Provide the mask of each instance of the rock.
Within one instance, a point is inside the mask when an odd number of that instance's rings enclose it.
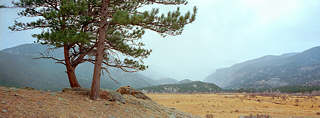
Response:
[[[106,106],[110,104],[110,102],[105,102],[105,104]]]
[[[134,100],[130,100],[126,102],[130,103],[129,104],[137,105],[140,104],[136,101]]]
[[[90,91],[90,89],[84,88],[65,88],[61,91],[64,93],[70,93],[82,95],[89,95]]]
[[[37,104],[38,105],[40,106],[38,107],[42,107],[42,103],[38,101]]]
[[[96,110],[95,107],[93,107],[88,110],[90,111],[95,111]]]
[[[118,101],[115,102],[119,105],[120,105],[122,104]]]
[[[18,89],[14,87],[10,87],[9,89],[13,91],[19,90]]]
[[[121,93],[119,94],[124,94],[131,95],[137,98],[147,100],[152,100],[150,98],[140,91],[134,89],[129,86],[125,86],[123,87],[119,87],[121,88],[117,89],[117,92]]]
[[[173,114],[169,115],[169,118],[175,118],[177,117]]]
[[[108,118],[117,118],[111,115],[109,115]]]
[[[16,93],[15,92],[14,96],[21,97],[22,99],[23,96]]]
[[[59,97],[58,98],[59,101],[65,100],[63,98]]]
[[[25,87],[22,89],[31,90],[36,90],[34,88],[30,87]]]
[[[52,96],[56,96],[56,93],[55,92],[51,92],[50,95]]]
[[[4,113],[9,112],[5,109],[3,109],[2,112]]]
[[[117,101],[123,104],[127,103],[126,102],[125,99],[120,93],[113,91],[105,90],[101,90],[100,93],[100,98],[103,99],[110,101]]]

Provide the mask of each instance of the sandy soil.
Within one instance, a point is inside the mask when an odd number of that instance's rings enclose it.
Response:
[[[239,118],[239,116],[247,116],[251,114],[264,114],[272,116],[272,118],[320,118],[320,96],[315,97],[301,96],[290,96],[286,95],[274,96],[260,96],[241,94],[147,94],[155,101],[166,106],[175,108],[182,111],[187,112],[204,117],[207,115],[211,115],[215,118]]]
[[[158,104],[150,100],[146,100],[138,99],[130,95],[122,95],[125,99],[125,104],[117,101],[110,101],[102,99],[95,101],[88,99],[88,96],[77,94],[65,92],[49,92],[34,90],[11,88],[0,87],[0,118],[198,118],[195,116],[193,116],[187,113],[181,112],[174,109],[168,108]]]

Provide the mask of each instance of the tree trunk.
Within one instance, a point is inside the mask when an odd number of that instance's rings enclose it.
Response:
[[[95,100],[99,97],[100,83],[101,72],[102,60],[103,62],[104,43],[106,38],[107,18],[107,9],[109,1],[110,0],[102,0],[102,6],[100,14],[101,18],[100,23],[99,21],[98,39],[97,51],[96,53],[93,77],[90,94],[90,99]]]
[[[67,71],[67,73],[71,89],[72,88],[79,88],[81,87],[77,80],[75,73],[75,69],[71,64],[69,56],[69,49],[68,45],[64,45],[64,52],[65,62],[66,66],[65,64]]]

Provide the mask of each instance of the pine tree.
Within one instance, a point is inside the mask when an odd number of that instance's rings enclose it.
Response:
[[[185,25],[191,23],[195,20],[195,15],[197,10],[198,9],[194,8],[194,13],[187,12],[185,15],[181,15],[179,6],[175,12],[169,12],[166,16],[163,14],[159,16],[159,9],[153,9],[149,11],[140,12],[138,9],[147,5],[157,4],[168,5],[176,5],[187,4],[187,1],[183,0],[164,0],[160,1],[142,0],[133,0],[129,1],[125,0],[102,0],[102,8],[100,11],[100,17],[98,37],[98,44],[97,51],[94,63],[95,65],[93,79],[91,89],[90,98],[95,100],[99,96],[101,68],[102,64],[109,66],[108,62],[103,64],[103,60],[109,60],[112,56],[114,59],[114,54],[109,54],[105,52],[114,50],[114,44],[120,44],[118,51],[127,56],[130,56],[135,58],[140,57],[146,57],[151,53],[139,47],[144,45],[141,41],[138,45],[139,48],[134,48],[137,46],[131,46],[127,44],[131,41],[140,39],[146,29],[157,32],[163,36],[172,35],[180,35],[182,32]],[[139,61],[131,59],[126,59],[122,61],[116,60],[112,62],[124,62],[124,64],[129,64],[133,65],[132,69],[144,70],[146,67],[143,65],[141,60]],[[137,34],[133,37],[127,36],[127,39],[125,34]],[[107,33],[107,37],[105,37],[105,32],[101,32],[105,29]],[[112,35],[108,35],[110,30],[112,31]],[[109,25],[113,26],[109,29],[108,27]]]
[[[144,65],[143,60],[150,55],[151,50],[144,48],[144,43],[140,40],[146,30],[154,31],[164,36],[173,36],[181,34],[185,25],[191,23],[195,20],[196,8],[193,9],[193,13],[188,12],[182,16],[179,7],[173,12],[169,12],[166,14],[160,14],[159,9],[154,8],[150,11],[139,10],[145,6],[158,4],[167,5],[184,5],[188,2],[184,0],[104,0],[21,0],[15,4],[16,6],[26,8],[18,14],[25,17],[35,17],[40,18],[35,21],[25,23],[16,21],[14,26],[9,28],[16,31],[35,29],[43,29],[40,34],[32,35],[37,38],[38,43],[51,45],[58,48],[63,46],[64,50],[64,59],[58,59],[54,57],[42,57],[56,60],[59,63],[65,64],[70,82],[71,87],[80,87],[75,76],[74,69],[80,64],[84,62],[89,62],[95,64],[95,71],[92,88],[91,98],[96,99],[99,94],[100,76],[101,68],[107,72],[110,67],[119,68],[126,72],[135,72],[140,70],[144,70],[148,67]],[[102,61],[99,62],[98,57],[102,57]],[[102,8],[107,7],[107,9]]]

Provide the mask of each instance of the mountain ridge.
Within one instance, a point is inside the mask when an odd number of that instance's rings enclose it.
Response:
[[[205,80],[207,82],[215,83],[221,87],[226,88],[239,88],[258,87],[268,88],[284,86],[289,85],[309,85],[316,82],[319,83],[320,74],[316,74],[320,71],[320,55],[318,55],[320,52],[320,46],[317,46],[299,53],[288,53],[280,55],[270,55],[264,56],[259,58],[246,61],[241,63],[235,64],[227,68],[218,69],[213,73],[208,76]]]

